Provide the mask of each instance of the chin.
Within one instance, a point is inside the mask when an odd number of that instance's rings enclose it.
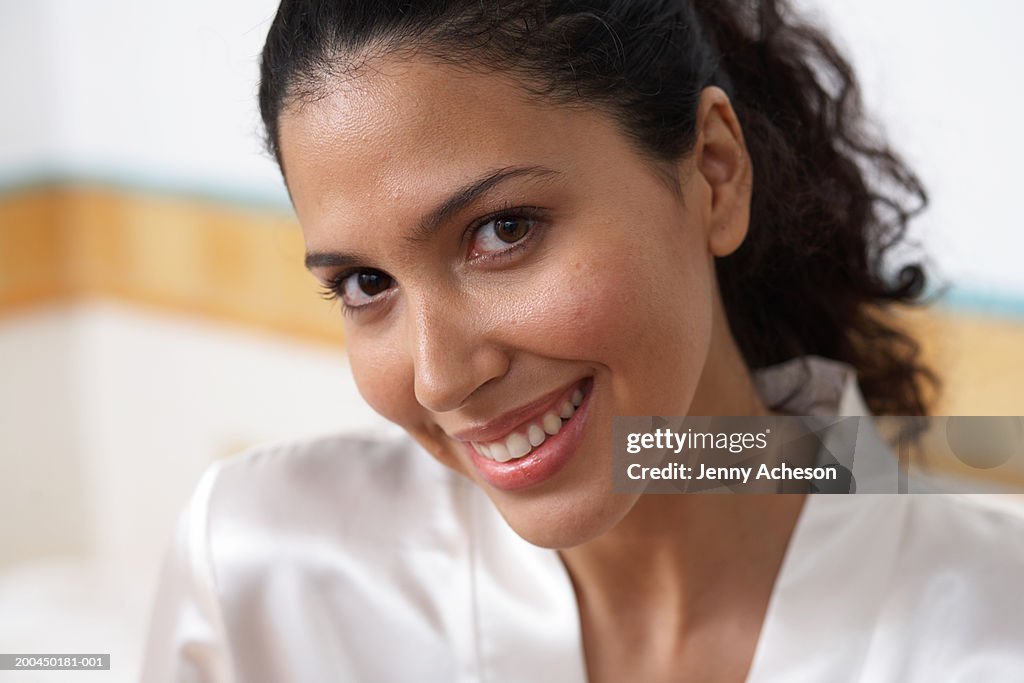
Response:
[[[527,542],[540,547],[558,550],[567,549],[590,542],[616,526],[632,508],[639,495],[611,494],[605,489],[605,494],[591,495],[580,501],[569,497],[555,501],[517,501],[513,504],[506,504],[502,501],[494,501],[500,513],[512,529]]]

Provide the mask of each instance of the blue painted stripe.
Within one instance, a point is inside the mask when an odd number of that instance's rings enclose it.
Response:
[[[956,285],[951,287],[936,299],[936,306],[954,313],[960,313],[979,314],[1024,321],[1024,294],[1003,290],[967,285]]]
[[[180,177],[166,176],[151,172],[131,172],[92,170],[85,172],[64,168],[42,168],[28,171],[10,172],[0,172],[0,195],[40,188],[70,185],[86,185],[125,191],[176,197],[184,199],[223,204],[249,209],[267,209],[292,213],[291,203],[283,183],[277,188],[256,189],[202,182],[193,183],[183,182]]]

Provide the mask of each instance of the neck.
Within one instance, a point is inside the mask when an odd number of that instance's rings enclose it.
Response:
[[[575,587],[581,607],[597,618],[619,620],[634,615],[663,615],[648,622],[661,628],[667,618],[675,624],[677,633],[698,628],[722,614],[748,614],[759,623],[806,496],[800,495],[688,495],[642,496],[630,512],[616,527],[591,542],[559,552]]]
[[[667,632],[677,638],[716,620],[741,620],[756,639],[778,571],[805,500],[804,495],[772,495],[683,494],[640,496],[630,511],[615,527],[588,543],[559,552],[575,587],[584,623],[616,625],[620,633],[633,632],[642,643],[649,643],[653,628],[664,642]],[[742,356],[728,332],[723,309],[716,307],[713,326],[720,343],[713,343],[689,413],[693,415],[769,415],[756,390]],[[632,628],[621,629],[625,619]]]

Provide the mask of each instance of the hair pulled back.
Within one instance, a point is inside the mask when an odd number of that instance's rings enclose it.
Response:
[[[924,189],[914,174],[886,144],[868,131],[852,67],[822,31],[796,17],[784,0],[282,0],[262,53],[259,102],[269,149],[281,163],[278,122],[285,108],[321,97],[333,77],[349,77],[371,56],[410,51],[466,68],[496,69],[513,74],[531,94],[559,104],[597,106],[611,115],[642,152],[657,162],[675,162],[693,149],[698,100],[703,89],[714,84],[728,92],[744,132],[755,174],[748,238],[735,253],[716,262],[716,272],[732,332],[748,365],[754,369],[804,355],[820,355],[853,365],[868,405],[876,414],[926,414],[926,385],[935,378],[921,360],[918,344],[895,324],[888,309],[894,304],[914,304],[923,292],[926,277],[919,263],[892,269],[886,255],[904,239],[908,221],[927,204]]]

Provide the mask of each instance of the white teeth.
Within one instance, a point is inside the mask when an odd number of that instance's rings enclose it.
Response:
[[[561,420],[558,415],[553,412],[547,412],[543,418],[543,428],[546,434],[551,435],[555,435],[560,431],[562,424]]]
[[[542,428],[534,424],[528,428],[528,435],[529,443],[534,447],[541,445],[545,440],[547,435]]]
[[[489,457],[499,462],[505,462],[511,459],[511,457],[505,444],[498,442],[490,444],[489,449]]]
[[[519,433],[513,433],[506,439],[506,446],[511,459],[523,457],[531,451],[532,447],[528,439]]]
[[[585,397],[580,389],[576,389],[568,400],[564,401],[557,412],[549,411],[543,415],[540,421],[529,425],[524,433],[514,431],[503,441],[497,441],[486,444],[473,441],[472,446],[483,456],[499,462],[503,462],[524,457],[546,441],[547,437],[555,435],[562,429],[563,421],[572,417]]]

